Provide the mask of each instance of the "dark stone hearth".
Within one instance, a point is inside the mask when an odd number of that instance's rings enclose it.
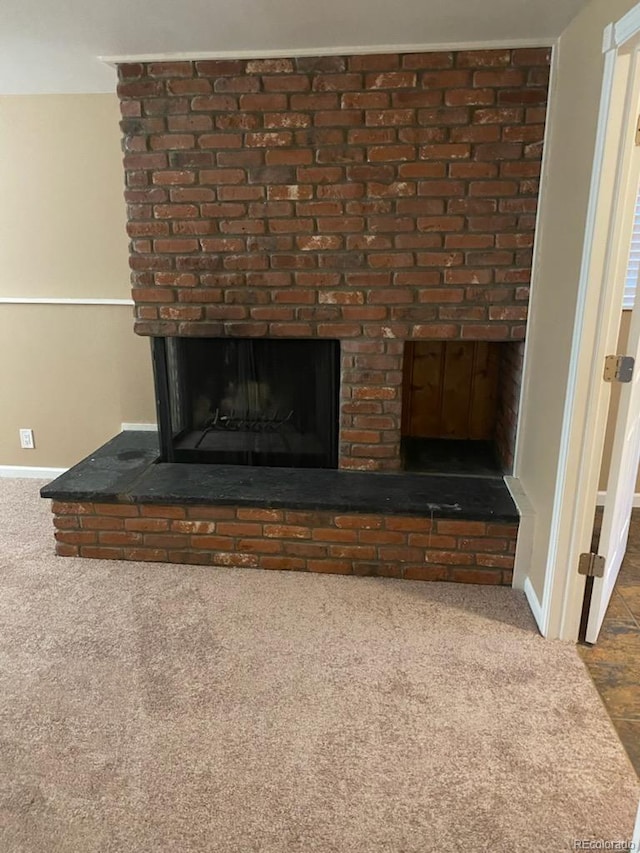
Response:
[[[132,432],[120,434],[41,490],[41,497],[73,502],[224,505],[312,510],[323,510],[453,518],[463,520],[518,522],[519,515],[503,480],[492,478],[420,474],[366,473],[321,469],[295,469],[225,465],[172,464],[156,462],[159,452],[156,432]]]
[[[42,489],[40,496],[60,500],[92,500],[98,496],[105,502],[115,502],[121,499],[135,482],[157,459],[159,454],[157,433],[153,431],[127,431],[119,434]]]

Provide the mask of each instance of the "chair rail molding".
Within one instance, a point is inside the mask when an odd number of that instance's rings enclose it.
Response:
[[[109,305],[134,306],[133,300],[121,298],[79,298],[57,297],[10,297],[0,296],[0,304],[41,305]]]

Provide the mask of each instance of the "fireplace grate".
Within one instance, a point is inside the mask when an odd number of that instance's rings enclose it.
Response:
[[[293,416],[293,408],[284,418],[277,412],[272,415],[264,415],[248,411],[237,417],[233,410],[229,415],[220,414],[220,410],[216,409],[213,417],[205,425],[200,438],[195,444],[195,448],[198,448],[209,432],[219,430],[258,433],[277,432],[282,430],[289,422]]]

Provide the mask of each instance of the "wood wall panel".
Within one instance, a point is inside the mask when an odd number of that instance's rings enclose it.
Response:
[[[403,435],[412,437],[487,440],[494,438],[500,362],[500,344],[495,342],[427,341],[407,343],[405,354],[403,401]]]

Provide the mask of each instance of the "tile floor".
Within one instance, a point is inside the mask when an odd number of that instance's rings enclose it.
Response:
[[[595,646],[578,646],[579,651],[601,696],[616,729],[639,776],[640,772],[640,509],[634,509],[627,551],[611,602],[605,618],[599,640]],[[596,526],[600,520],[597,515]]]

